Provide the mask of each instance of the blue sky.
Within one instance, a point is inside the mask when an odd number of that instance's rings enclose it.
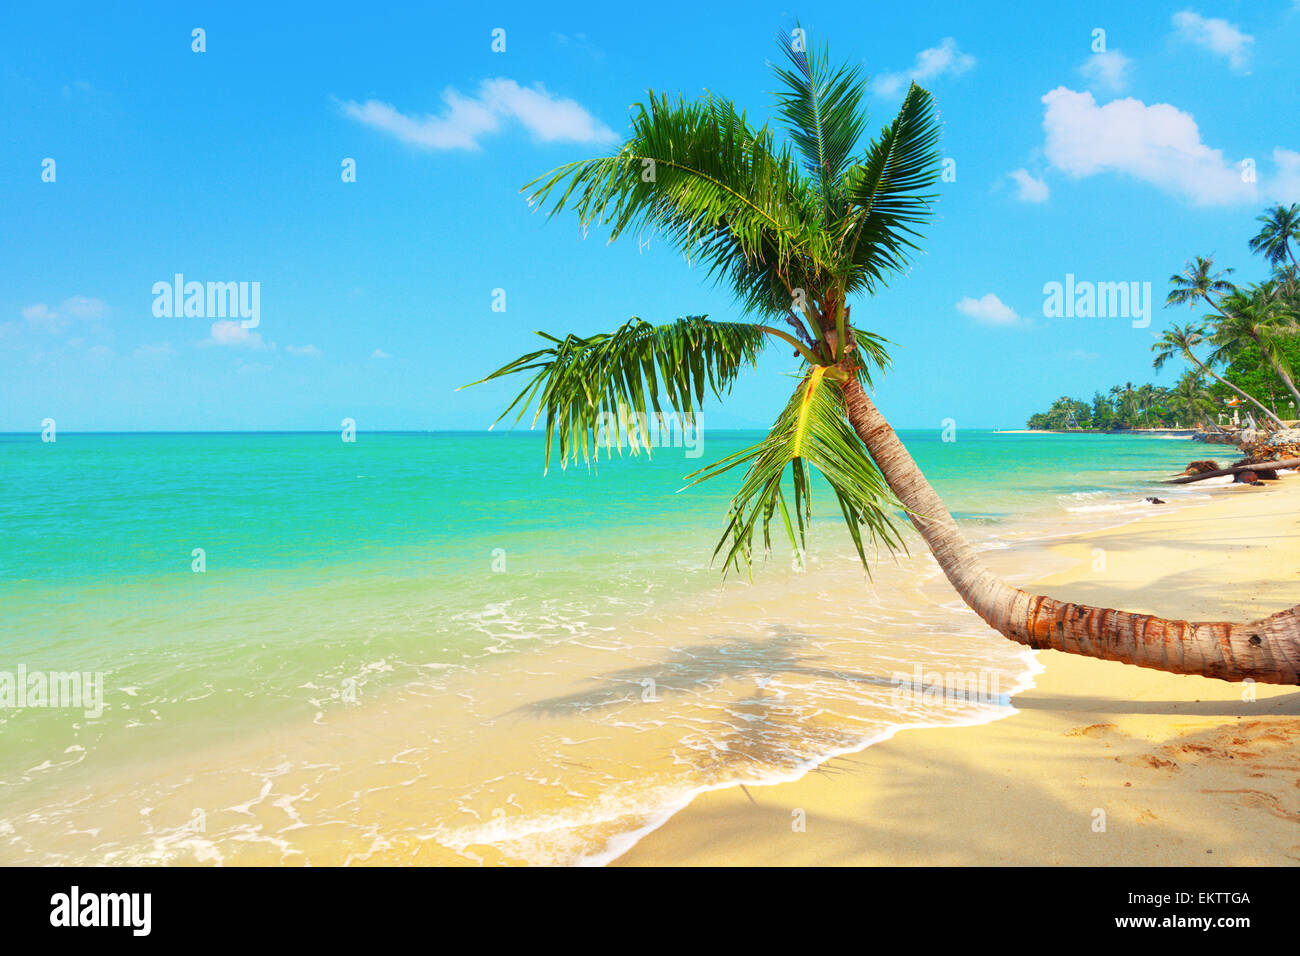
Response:
[[[532,330],[600,332],[637,315],[653,322],[701,312],[723,320],[740,316],[729,297],[657,240],[582,238],[570,213],[549,221],[529,210],[518,189],[557,164],[609,151],[647,90],[728,95],[757,117],[769,114],[776,31],[801,24],[838,59],[860,59],[872,76],[873,129],[889,120],[911,75],[934,92],[944,123],[943,154],[956,162],[913,270],[873,300],[854,303],[854,321],[894,340],[895,370],[877,389],[880,407],[899,427],[1014,426],[1064,392],[1083,396],[1122,380],[1172,382],[1179,370],[1150,370],[1151,335],[1192,313],[1156,308],[1149,329],[1124,318],[1045,318],[1043,284],[1054,281],[1150,282],[1158,302],[1187,257],[1212,254],[1249,281],[1265,271],[1245,246],[1265,205],[1300,200],[1300,88],[1295,61],[1300,5],[1292,1],[1045,5],[812,3],[795,9],[782,2],[666,6],[510,4],[457,9],[346,4],[131,7],[7,5],[0,15],[0,181],[0,431],[35,431],[48,416],[63,430],[336,429],[345,416],[368,428],[486,428],[512,395],[508,385],[452,390],[536,345]],[[179,273],[188,280],[260,283],[258,327],[208,317],[155,315],[153,286]],[[788,397],[795,360],[775,347],[721,408],[706,406],[706,425],[765,426]],[[344,159],[356,160],[356,182],[342,181]],[[493,289],[505,289],[505,312],[492,311]],[[495,28],[505,30],[505,53],[491,50]],[[193,29],[204,30],[205,52],[193,52]]]

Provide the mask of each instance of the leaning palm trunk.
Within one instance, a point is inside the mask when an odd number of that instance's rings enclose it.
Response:
[[[1285,424],[1276,413],[1268,409],[1258,400],[1200,363],[1193,354],[1186,355],[1199,367],[1236,393],[1254,404],[1278,424],[1279,428],[1286,428]],[[1251,337],[1259,348],[1261,353],[1294,396],[1295,400],[1300,404],[1300,393],[1286,372],[1265,347],[1264,343],[1257,334],[1252,333]],[[1201,297],[1226,321],[1231,318],[1221,305],[1206,294]]]
[[[1266,352],[1264,352],[1275,372],[1292,395],[1296,403],[1298,408],[1300,408],[1300,392],[1293,380],[1279,360]]]
[[[1252,623],[1188,622],[1064,602],[1011,587],[986,568],[893,430],[855,378],[842,386],[849,420],[959,596],[987,623],[1007,638],[1036,649],[1051,649],[1183,674],[1192,674],[1232,681],[1251,679],[1264,683],[1300,684],[1300,605]]]
[[[1286,428],[1285,422],[1274,412],[1243,390],[1215,372],[1208,366],[1201,362],[1190,351],[1184,354],[1199,370],[1211,376],[1217,381],[1227,387],[1240,397],[1245,399],[1255,405],[1261,412],[1275,423],[1278,428]]]
[[[745,311],[762,320],[780,318],[794,334],[752,322],[716,323],[695,315],[657,326],[634,318],[609,335],[543,335],[550,345],[516,359],[487,378],[525,373],[529,380],[505,414],[535,407],[534,421],[546,416],[546,461],[557,436],[561,461],[588,460],[626,407],[659,413],[662,403],[691,418],[709,389],[721,397],[773,337],[803,358],[797,389],[763,441],[696,472],[699,481],[745,466],[718,549],[728,567],[750,564],[757,541],[769,548],[771,527],[778,519],[796,549],[804,546],[814,469],[831,486],[863,566],[866,535],[890,549],[898,545],[891,513],[900,500],[962,598],[996,630],[1018,642],[1187,674],[1294,684],[1300,682],[1300,608],[1248,625],[1189,623],[1064,603],[1011,588],[987,570],[862,388],[889,365],[887,341],[850,323],[849,297],[877,292],[892,276],[904,274],[936,195],[943,159],[932,96],[913,82],[894,118],[867,143],[866,79],[857,63],[832,67],[824,55],[803,43],[780,37],[788,67],[775,66],[779,126],[754,127],[731,101],[709,95],[697,101],[654,95],[633,109],[631,134],[617,153],[568,164],[529,184],[530,201],[555,213],[570,203],[583,226],[609,226],[611,241],[628,229],[645,229],[665,239],[732,289]],[[1176,298],[1226,287],[1203,259]],[[1203,337],[1193,328],[1156,344],[1166,357]]]

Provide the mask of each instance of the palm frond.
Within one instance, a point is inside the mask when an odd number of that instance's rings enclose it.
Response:
[[[680,416],[695,416],[709,389],[720,398],[745,364],[754,365],[767,337],[761,327],[744,323],[716,323],[703,316],[690,316],[657,326],[635,317],[611,333],[582,337],[571,335],[561,339],[543,332],[536,333],[554,345],[525,355],[471,385],[518,373],[532,373],[529,382],[498,419],[498,423],[517,408],[516,423],[535,405],[532,425],[545,414],[545,467],[549,468],[554,438],[558,433],[561,468],[581,457],[588,463],[597,452],[602,430],[608,455],[616,439],[620,450],[625,439],[635,455],[643,446],[649,454],[649,435],[643,424],[650,412],[661,416],[664,403]],[[630,421],[635,426],[623,433],[622,425]]]
[[[697,102],[651,95],[648,103],[634,106],[631,136],[616,155],[568,164],[526,185],[532,204],[549,205],[552,216],[571,203],[583,228],[596,223],[610,228],[611,241],[633,226],[656,233],[680,249],[690,260],[702,262],[715,279],[729,278],[743,299],[764,301],[777,297],[764,312],[789,308],[790,289],[805,283],[798,271],[827,260],[823,232],[815,227],[817,200],[787,148],[779,148],[769,127],[754,129],[731,102],[710,96]]]
[[[819,50],[783,32],[777,38],[793,68],[772,67],[786,88],[776,93],[778,109],[809,173],[818,186],[828,213],[840,205],[843,194],[843,177],[868,120],[861,108],[866,79],[857,65],[845,65],[835,69],[830,68],[824,46]]]
[[[917,246],[913,239],[920,237],[915,228],[925,220],[937,195],[923,192],[937,182],[940,174],[939,127],[930,93],[912,83],[896,117],[869,146],[864,162],[846,173],[846,193],[850,205],[845,218],[835,229],[846,249],[853,268],[844,292],[871,291],[890,273],[901,272]]]
[[[804,549],[812,514],[812,469],[820,473],[833,490],[863,567],[869,569],[863,534],[890,549],[906,549],[893,521],[894,510],[901,508],[847,420],[841,390],[826,378],[826,367],[808,368],[793,396],[763,441],[689,475],[693,485],[747,464],[742,485],[732,500],[726,529],[713,555],[724,554],[723,567],[752,567],[754,537],[761,530],[764,551],[771,551],[771,522],[778,512],[793,548]],[[788,466],[792,499],[788,503],[783,484]]]

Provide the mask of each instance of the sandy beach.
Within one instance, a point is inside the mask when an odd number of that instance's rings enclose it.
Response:
[[[830,761],[793,783],[707,792],[616,861],[617,865],[1295,865],[1300,859],[1300,694],[1292,687],[1230,684],[1045,651],[1035,688],[1014,697],[1015,714],[985,725],[904,730],[887,741]],[[1289,475],[1264,487],[1215,487],[1210,502],[1162,512],[1121,527],[1064,539],[1053,548],[1074,567],[1037,581],[1030,589],[1073,601],[1192,619],[1252,619],[1292,606],[1300,592],[1300,477]]]

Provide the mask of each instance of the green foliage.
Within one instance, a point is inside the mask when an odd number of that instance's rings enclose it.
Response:
[[[755,532],[760,525],[765,552],[771,549],[770,524],[778,510],[792,546],[801,551],[806,545],[806,530],[811,518],[811,467],[816,469],[832,488],[861,561],[869,570],[862,530],[877,543],[892,549],[904,547],[890,516],[900,506],[846,419],[841,390],[826,380],[823,366],[808,371],[764,441],[687,476],[696,483],[748,464],[742,484],[732,502],[727,527],[715,551],[715,557],[725,551],[724,566],[751,565]],[[789,467],[793,499],[789,508],[781,483]]]
[[[1134,390],[1132,383],[1111,388],[1107,396],[1096,393],[1089,409],[1092,429],[1163,427],[1217,421],[1226,401],[1240,398],[1229,386],[1212,379],[1217,374],[1286,420],[1300,415],[1280,371],[1293,379],[1300,364],[1300,268],[1296,263],[1294,247],[1300,243],[1300,205],[1272,207],[1257,219],[1263,226],[1248,245],[1274,267],[1272,277],[1260,283],[1239,287],[1228,280],[1232,268],[1217,270],[1212,257],[1193,257],[1182,272],[1171,276],[1166,306],[1187,305],[1212,310],[1194,322],[1169,327],[1152,346],[1157,371],[1176,358],[1189,366],[1173,390],[1146,384]],[[1077,400],[1062,397],[1045,413],[1035,413],[1028,421],[1029,428],[1061,429]]]
[[[1171,400],[1172,390],[1148,383],[1134,388],[1132,383],[1111,387],[1108,395],[1097,391],[1090,402],[1067,396],[1057,398],[1046,412],[1035,413],[1027,421],[1026,428],[1041,430],[1079,430],[1098,431],[1164,427],[1180,427],[1189,423],[1179,413],[1180,409]]]
[[[1239,351],[1223,373],[1224,377],[1274,411],[1283,419],[1296,419],[1300,412],[1291,405],[1293,399],[1270,363],[1266,361],[1256,345],[1250,344]],[[1300,369],[1300,335],[1292,335],[1278,341],[1277,349],[1289,369]],[[1218,382],[1209,384],[1208,392],[1220,405],[1234,396],[1231,390]]]
[[[767,317],[790,315],[793,299],[807,299],[806,319],[816,348],[841,321],[845,295],[874,291],[891,276],[902,273],[916,248],[917,226],[927,218],[936,195],[926,192],[940,178],[939,129],[931,95],[913,83],[894,119],[861,151],[855,153],[868,119],[862,108],[862,79],[856,67],[831,68],[825,52],[796,51],[784,40],[781,47],[793,67],[773,67],[783,87],[776,95],[778,111],[794,145],[782,144],[769,124],[756,128],[730,101],[711,95],[696,101],[653,94],[633,108],[632,134],[615,155],[567,164],[526,185],[532,204],[549,205],[552,216],[571,204],[582,226],[604,224],[615,238],[631,227],[659,233],[692,260],[706,263],[710,277],[730,284],[746,311]]]
[[[680,415],[693,415],[703,402],[707,386],[717,397],[727,390],[744,365],[754,365],[767,338],[758,327],[742,323],[715,323],[702,316],[690,316],[659,327],[635,317],[613,332],[584,338],[572,334],[562,339],[542,332],[535,333],[554,345],[520,357],[480,381],[521,372],[533,372],[530,381],[497,421],[518,407],[517,422],[535,402],[533,424],[545,413],[546,442],[545,465],[549,467],[554,437],[558,434],[561,467],[581,456],[585,462],[598,453],[597,430],[604,424],[607,456],[614,431],[607,426],[629,408],[640,416],[650,409],[662,413],[661,399]],[[635,430],[628,437],[633,454],[644,446],[649,454],[648,436]]]
[[[561,462],[587,457],[595,448],[598,424],[626,407],[638,416],[663,401],[685,414],[701,403],[706,385],[721,396],[744,364],[753,361],[765,336],[781,339],[802,357],[802,385],[763,443],[695,473],[698,481],[747,465],[719,550],[727,567],[751,560],[755,530],[761,526],[766,547],[772,515],[779,511],[793,541],[802,542],[810,509],[811,469],[818,470],[835,491],[852,540],[865,566],[864,533],[891,548],[901,544],[890,523],[896,507],[879,472],[847,421],[840,388],[851,374],[869,386],[872,371],[889,365],[885,339],[850,324],[848,295],[873,292],[906,269],[919,238],[917,228],[929,215],[940,170],[939,126],[930,94],[913,83],[893,119],[865,145],[864,77],[856,65],[832,66],[824,50],[799,51],[787,36],[781,45],[789,66],[776,66],[778,127],[756,126],[727,99],[710,95],[695,101],[653,93],[632,109],[631,134],[615,154],[564,165],[524,186],[532,202],[555,214],[568,205],[584,227],[607,227],[613,240],[631,229],[656,233],[730,287],[747,314],[778,318],[793,334],[765,325],[710,323],[698,317],[655,328],[636,319],[607,336],[547,338],[553,346],[523,356],[487,378],[531,372],[529,382],[507,411],[535,409],[534,420],[546,415],[548,463],[553,439],[558,434]],[[788,466],[794,507],[788,509],[781,487]]]

